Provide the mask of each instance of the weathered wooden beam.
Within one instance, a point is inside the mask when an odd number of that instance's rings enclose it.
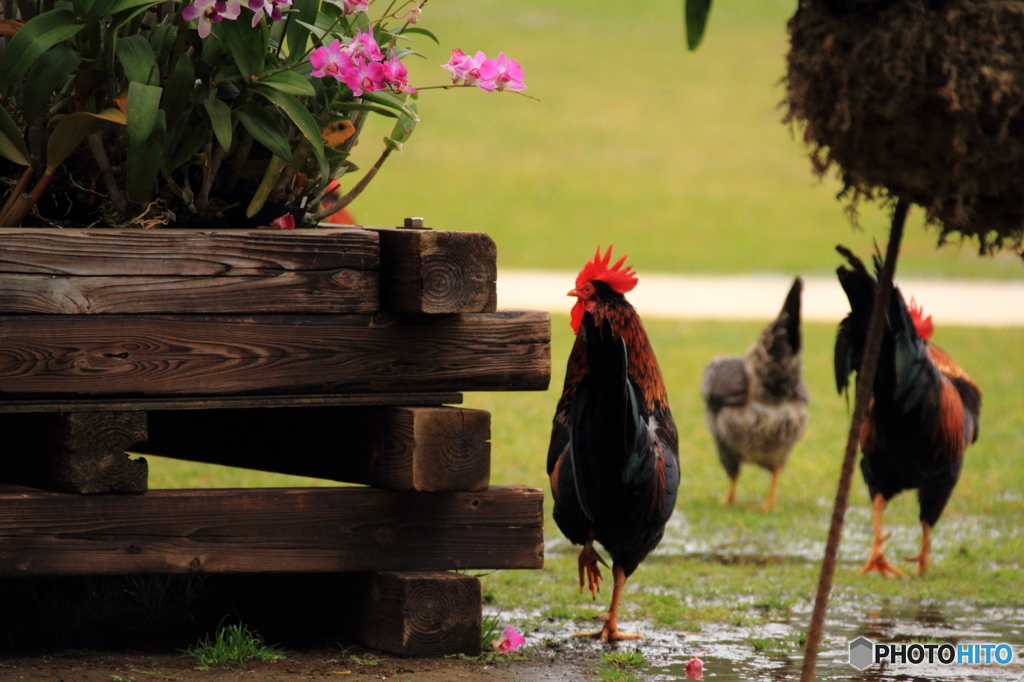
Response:
[[[482,600],[479,580],[472,576],[443,572],[384,572],[373,575],[365,610],[356,631],[356,638],[365,646],[407,657],[459,655],[478,656],[481,651],[482,627]]]
[[[376,228],[380,238],[381,260],[381,308],[392,312],[407,313],[461,313],[494,312],[496,308],[497,249],[493,240],[486,233],[447,231],[424,229],[394,229]]]
[[[5,400],[51,398],[59,396],[156,396],[349,393],[490,390],[545,390],[550,378],[550,316],[544,311],[501,311],[497,313],[434,316],[414,315],[147,316],[49,315],[0,316],[0,394]]]
[[[365,408],[314,407],[306,408],[149,412],[149,440],[132,448],[131,452],[368,485],[393,490],[439,491],[446,490],[480,491],[488,488],[490,464],[490,415],[487,411],[444,407],[401,407]]]
[[[415,493],[353,487],[335,488],[216,490],[155,490],[143,495],[82,496],[41,492],[0,492],[0,575],[69,575],[208,572],[305,572],[541,568],[543,563],[542,490],[522,487],[494,487],[482,492]]]
[[[57,492],[76,493],[141,493],[147,490],[148,465],[145,459],[131,459],[126,453],[127,447],[147,439],[146,412],[123,412],[0,414],[0,433],[4,434],[3,455],[0,465],[0,481],[31,486]]]
[[[191,313],[366,313],[378,310],[379,241],[374,231],[346,229],[254,230],[221,230],[213,231],[170,229],[153,230],[0,228],[0,313],[96,314]]]
[[[426,393],[381,393],[302,395],[241,396],[137,399],[71,399],[0,401],[0,413],[71,412],[140,411],[165,410],[196,410],[262,408],[395,405],[400,406],[426,406],[455,405],[463,403],[463,394],[456,392]]]

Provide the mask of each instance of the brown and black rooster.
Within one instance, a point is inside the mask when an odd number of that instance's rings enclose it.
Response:
[[[599,542],[612,557],[613,595],[603,628],[593,635],[606,642],[640,637],[618,631],[617,622],[621,593],[626,580],[660,541],[675,504],[679,479],[677,429],[670,412],[660,368],[637,312],[623,295],[635,287],[638,279],[629,266],[622,270],[625,257],[610,266],[611,246],[603,256],[599,252],[582,269],[569,296],[578,297],[571,314],[571,324],[577,336],[569,358],[564,389],[555,413],[547,467],[553,493],[555,522],[572,543],[583,546],[578,561],[581,592],[585,581],[595,599],[602,579],[598,563],[605,563],[592,544]]]
[[[898,289],[894,289],[887,317],[877,372],[874,381],[868,417],[860,434],[861,468],[873,505],[874,540],[870,556],[860,573],[876,570],[885,576],[905,574],[884,557],[882,519],[887,502],[902,490],[917,489],[923,537],[919,554],[907,560],[915,562],[918,575],[928,569],[931,534],[960,476],[965,449],[978,438],[981,393],[971,378],[942,350],[928,342],[933,330],[931,317],[924,318],[919,307],[908,307]],[[876,279],[852,252],[841,246],[836,249],[851,265],[838,267],[837,274],[851,305],[851,312],[839,325],[835,348],[835,376],[839,393],[846,391],[850,373],[859,369],[875,295]],[[876,254],[876,272],[880,264]]]
[[[772,473],[768,496],[761,509],[769,511],[773,508],[779,475],[793,448],[805,431],[808,417],[808,390],[802,379],[800,316],[802,279],[796,278],[776,319],[766,326],[745,356],[721,356],[711,361],[705,369],[702,386],[706,421],[713,437],[720,460],[730,479],[730,487],[722,503],[735,504],[735,490],[742,462],[755,463]]]

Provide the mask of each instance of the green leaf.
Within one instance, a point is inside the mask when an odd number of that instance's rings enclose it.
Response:
[[[105,121],[113,122],[122,125],[126,124],[125,116],[116,107],[96,114],[88,112],[77,112],[63,117],[56,126],[47,141],[47,171],[54,172],[75,150],[86,137],[99,129],[100,125]]]
[[[42,55],[31,67],[27,73],[27,81],[33,85],[23,90],[23,111],[26,121],[34,121],[37,117],[49,104],[53,93],[62,88],[81,63],[82,59],[78,52],[66,44],[58,44]]]
[[[5,90],[22,77],[34,62],[53,46],[76,35],[84,26],[70,9],[60,9],[42,13],[32,18],[21,27],[10,40],[0,60],[0,90]]]
[[[167,79],[164,86],[164,91],[161,101],[161,107],[165,112],[169,127],[173,127],[184,109],[189,103],[192,97],[196,79],[194,64],[190,55],[186,52],[179,55],[173,71]]]
[[[129,200],[138,203],[145,203],[150,200],[162,163],[166,129],[166,119],[163,111],[157,108],[155,121],[149,136],[142,140],[129,140],[127,156],[127,188]]]
[[[267,43],[262,23],[254,30],[247,21],[235,21],[224,21],[217,24],[218,33],[224,41],[231,55],[244,77],[248,80],[262,72],[264,67],[264,57],[267,51]]]
[[[367,104],[351,101],[346,101],[335,104],[331,104],[331,112],[371,112],[394,119],[398,118],[399,114],[392,110],[384,108],[375,104]]]
[[[127,108],[127,130],[131,143],[141,143],[150,137],[158,119],[165,116],[159,107],[163,89],[159,87],[147,85],[136,82],[131,82],[128,89]]]
[[[118,0],[87,0],[86,4],[85,19],[89,21],[95,21],[109,14]]]
[[[298,96],[315,96],[316,92],[311,83],[294,71],[287,70],[259,79],[260,83],[285,93]]]
[[[292,158],[291,145],[277,121],[266,109],[250,102],[237,112],[238,119],[253,138],[265,147],[273,154],[289,162]]]
[[[309,24],[316,21],[320,0],[294,0],[289,18],[286,34],[286,40],[288,55],[288,61],[293,62],[304,57],[308,44],[310,31]]]
[[[207,99],[204,103],[205,108],[209,116],[217,141],[224,150],[230,150],[232,139],[232,132],[231,111],[228,105],[221,100],[211,99]]]
[[[117,44],[116,55],[124,70],[125,76],[129,81],[151,86],[159,84],[159,75],[156,70],[156,55],[148,39],[142,35],[134,34],[121,39]]]
[[[293,96],[264,86],[254,85],[253,90],[283,110],[309,142],[321,167],[321,177],[326,178],[328,173],[323,150],[322,132],[320,127],[307,108]]]
[[[124,1],[116,3],[111,10],[111,14],[117,15],[107,31],[107,36],[116,35],[121,27],[130,21],[136,16],[146,11],[151,7],[162,3],[164,0],[133,0],[129,2]]]
[[[109,11],[113,14],[130,9],[133,9],[144,5],[149,6],[160,4],[164,0],[116,0],[116,1]]]
[[[401,34],[419,34],[424,35],[428,37],[433,40],[436,44],[440,45],[438,38],[429,30],[417,27],[407,27]]]
[[[390,137],[397,143],[401,144],[408,140],[415,128],[419,119],[405,114],[401,114],[398,121],[394,127]],[[408,103],[407,108],[412,110],[414,114],[418,113],[416,103]]]
[[[696,50],[703,38],[712,4],[712,0],[685,0],[685,18],[687,38],[687,45],[690,50]]]
[[[0,155],[17,164],[25,166],[30,165],[29,152],[22,136],[20,128],[4,107],[0,106]]]
[[[200,119],[199,124],[189,127],[186,135],[177,144],[172,155],[165,153],[166,160],[164,168],[164,174],[169,176],[173,172],[190,161],[198,153],[205,143],[210,128],[208,120]]]
[[[406,95],[400,96],[386,89],[362,94],[362,99],[377,103],[390,108],[395,109],[418,120],[418,117],[415,110],[415,106],[410,110],[406,104]]]

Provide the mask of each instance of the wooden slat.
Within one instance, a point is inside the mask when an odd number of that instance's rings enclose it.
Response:
[[[256,489],[244,490],[160,490],[141,495],[81,496],[40,492],[0,492],[0,575],[67,575],[210,572],[299,572],[541,568],[543,563],[542,510],[543,492],[534,488],[494,487],[478,493],[411,493],[362,488]]]
[[[236,313],[371,312],[378,309],[379,241],[374,231],[345,229],[261,230],[93,230],[0,228],[0,313],[88,314],[93,313]]]
[[[490,465],[490,413],[481,410],[435,407],[346,408],[323,407],[313,408],[149,412],[149,440],[130,449],[134,453],[159,456],[368,485],[393,490],[441,491],[446,490],[480,491],[488,488]]]
[[[198,395],[502,390],[545,390],[550,378],[550,316],[544,311],[502,311],[497,313],[442,316],[336,315],[284,316],[0,316],[0,393],[5,399],[68,396],[175,396]]]
[[[381,308],[392,312],[407,313],[463,313],[494,312],[496,308],[497,249],[493,239],[485,233],[446,231],[423,229],[377,229],[380,236],[381,260]]]
[[[481,653],[482,625],[482,603],[480,581],[472,576],[442,572],[383,572],[374,575],[368,591],[365,612],[359,619],[355,637],[365,646],[403,656],[430,656],[435,657],[457,655],[477,656]]]
[[[0,482],[27,485],[57,492],[80,493],[141,493],[147,490],[148,466],[144,459],[130,459],[125,450],[133,444],[146,440],[146,413],[137,411],[118,412],[0,414],[0,432],[4,434],[2,456],[0,460]]]
[[[463,394],[456,392],[424,392],[420,393],[377,393],[355,394],[291,395],[202,397],[151,399],[123,399],[119,400],[85,399],[0,401],[0,413],[79,412],[186,410],[269,408],[345,406],[372,406],[385,405],[408,406],[430,406],[455,405],[463,403]]]

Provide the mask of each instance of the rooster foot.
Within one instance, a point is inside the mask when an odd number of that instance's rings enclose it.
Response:
[[[586,637],[596,639],[602,642],[611,642],[642,639],[643,635],[640,634],[620,632],[614,624],[606,623],[602,630],[594,633],[578,633],[573,635],[573,637]]]
[[[886,578],[891,578],[897,576],[900,578],[906,578],[906,573],[895,566],[886,557],[885,552],[882,551],[882,543],[890,539],[891,532],[871,547],[871,555],[867,558],[867,562],[857,572],[858,576],[863,576],[864,573],[873,570],[877,570]]]
[[[597,563],[608,565],[594,548],[589,541],[580,552],[578,560],[579,579],[580,591],[582,592],[584,588],[584,576],[586,576],[586,585],[593,597],[595,600],[600,589],[600,583],[603,578]]]
[[[920,576],[927,570],[929,562],[928,559],[928,555],[924,554],[920,554],[912,557],[906,557],[904,561],[917,563],[914,569],[914,574]]]

